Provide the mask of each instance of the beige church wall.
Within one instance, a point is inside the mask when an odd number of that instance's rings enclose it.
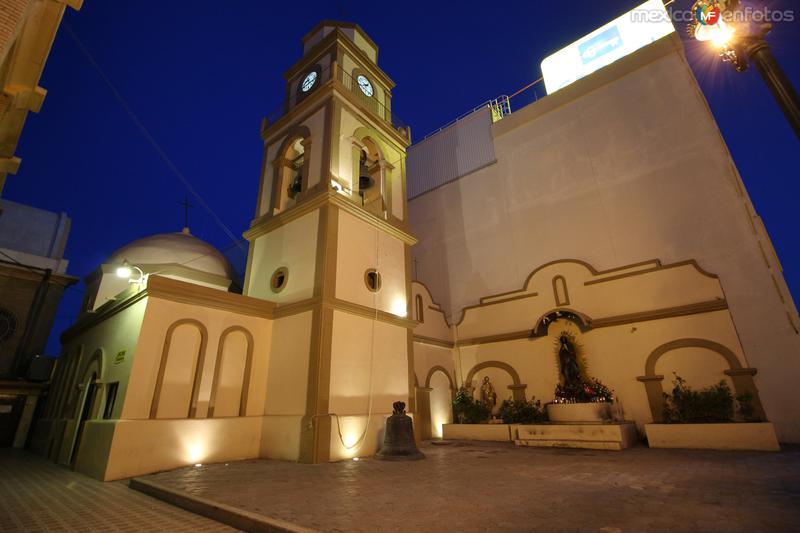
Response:
[[[556,351],[557,338],[561,331],[569,331],[575,335],[584,357],[589,376],[597,378],[612,389],[620,401],[627,419],[635,421],[639,427],[653,421],[644,384],[635,378],[645,375],[645,364],[651,353],[664,344],[678,339],[695,338],[718,343],[733,351],[742,367],[748,367],[729,314],[723,310],[713,312],[592,329],[583,333],[572,322],[561,319],[550,324],[547,336],[534,338],[457,347],[457,359],[465,378],[476,365],[488,362],[506,363],[518,374],[527,398],[535,397],[545,403],[552,401],[555,387],[558,382],[558,367]],[[656,373],[664,375],[663,390],[669,392],[674,371],[686,379],[690,387],[698,389],[722,380],[731,381],[724,373],[729,367],[721,355],[706,348],[690,347],[667,352],[656,363]],[[511,392],[506,388],[512,378],[508,372],[494,365],[474,373],[473,384],[477,398],[483,374],[489,375],[498,396],[498,402],[509,397]],[[758,374],[755,385],[759,387]]]
[[[384,440],[386,420],[391,414],[391,410],[388,412],[372,413],[372,415],[342,416],[333,417],[330,444],[330,462],[352,459],[356,457],[370,457],[377,453],[380,449]],[[419,423],[419,417],[413,413],[407,413],[412,419],[415,425]]]
[[[391,413],[393,401],[408,401],[409,392],[407,344],[406,340],[407,330],[402,327],[340,311],[334,311],[331,356],[330,395],[330,412],[342,415],[369,413]]]
[[[161,391],[155,418],[185,418],[189,416],[186,400],[190,399],[195,376],[191,369],[196,363],[198,355],[202,355],[202,365],[196,369],[200,374],[193,418],[205,418],[209,416],[209,407],[215,370],[220,349],[225,352],[226,346],[236,331],[246,330],[253,338],[251,369],[247,388],[246,415],[259,415],[263,413],[270,344],[272,336],[272,322],[265,318],[232,312],[195,303],[182,303],[150,296],[130,377],[130,392],[125,395],[125,404],[120,419],[146,419],[151,417],[155,391],[167,334],[171,333],[170,344]],[[175,387],[178,382],[168,380],[173,367],[176,375],[182,376],[180,386]],[[200,339],[205,336],[205,350],[200,354]],[[220,345],[224,333],[224,343]],[[220,361],[225,364],[224,356]]]
[[[407,312],[406,299],[404,243],[344,211],[340,211],[339,216],[336,279],[336,298],[381,310],[399,316],[405,316]],[[367,269],[376,269],[380,275],[381,285],[379,291],[373,292],[368,289],[365,280]]]
[[[266,398],[264,415],[305,415],[308,383],[308,371],[313,311],[307,311],[302,313],[274,319],[273,334],[270,352],[270,364],[266,384]]]
[[[108,457],[108,465],[102,478],[107,481],[135,476],[197,464],[206,464],[257,458],[260,446],[262,417],[256,416],[227,418],[167,420],[117,420],[112,444]]]
[[[397,401],[409,402],[407,332],[405,328],[334,310],[331,357],[329,412],[337,415],[332,422],[331,453],[332,460],[372,454],[377,451],[384,418],[392,413],[392,404]]]
[[[306,414],[311,333],[313,312],[309,311],[279,318],[274,320],[272,342],[270,350],[270,365],[266,385],[266,397],[262,429],[262,439],[259,453],[260,457],[285,460],[299,460],[302,418]]]
[[[453,381],[457,384],[458,380],[455,371],[453,349],[429,344],[422,342],[416,341],[413,343],[414,355],[413,353],[415,373],[419,386],[424,387],[432,369],[439,367],[445,369]]]
[[[77,453],[74,467],[77,471],[103,481],[117,420],[88,420],[84,427],[81,445]]]
[[[300,459],[302,421],[303,415],[268,415],[263,417],[261,443],[259,453],[259,457],[279,460],[296,461]]]
[[[417,281],[412,281],[411,288],[412,300],[411,304],[412,314],[411,318],[419,322],[414,329],[414,335],[446,342],[452,342],[453,338],[453,333],[445,318],[444,312],[440,310],[438,303],[434,302],[431,295],[426,286]],[[421,307],[422,317],[419,316],[417,300],[417,297],[421,298]]]
[[[703,270],[718,275],[751,365],[758,368],[764,406],[769,417],[775,422],[781,440],[800,442],[800,405],[790,399],[800,376],[800,337],[795,329],[798,319],[772,249],[749,200],[706,103],[682,55],[677,39],[664,39],[499,121],[492,126],[497,163],[414,199],[409,205],[412,225],[421,242],[414,250],[420,280],[426,283],[447,313],[457,321],[464,306],[477,304],[482,296],[518,290],[533,267],[566,258],[582,259],[601,271],[657,258],[665,264],[695,259]],[[670,293],[661,293],[652,307],[670,299]]]
[[[258,236],[251,244],[252,249],[246,295],[280,303],[295,302],[310,298],[313,294],[317,247],[317,236],[319,220],[319,211],[315,210],[275,229],[266,234]],[[280,292],[273,292],[270,285],[273,274],[280,266],[288,269],[288,276],[285,286]]]
[[[647,312],[665,311],[696,304],[716,304],[725,298],[717,279],[700,270],[692,263],[661,266],[656,260],[623,269],[594,274],[591,266],[573,261],[561,261],[537,268],[530,276],[525,287],[521,291],[481,298],[482,305],[465,309],[462,320],[457,324],[459,340],[532,329],[540,317],[557,308],[574,310],[595,320]],[[555,283],[559,284],[559,297],[555,293]],[[502,305],[502,312],[497,311]]]

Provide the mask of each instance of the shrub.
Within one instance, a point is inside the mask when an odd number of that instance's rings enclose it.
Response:
[[[524,401],[506,400],[502,402],[499,411],[499,415],[505,424],[533,424],[546,422],[548,419],[546,411],[539,400],[534,400],[533,398],[529,401]]]
[[[669,423],[710,423],[731,422],[733,415],[733,397],[730,389],[726,381],[721,381],[717,384],[697,391],[690,388],[682,377],[675,375],[673,382],[674,387],[671,394],[664,393],[664,422]]]
[[[470,390],[465,387],[461,387],[457,392],[453,404],[454,419],[456,423],[465,424],[485,423],[491,416],[491,409],[485,404],[473,398]]]

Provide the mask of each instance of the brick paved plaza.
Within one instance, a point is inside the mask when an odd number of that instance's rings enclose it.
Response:
[[[143,477],[147,481],[272,518],[324,531],[468,531],[491,530],[524,531],[800,531],[800,447],[790,447],[779,453],[719,452],[633,448],[623,452],[522,448],[501,444],[454,443],[446,446],[424,445],[427,460],[414,462],[384,462],[372,460],[315,465],[259,460],[182,469]],[[101,483],[45,461],[27,452],[0,451],[0,531],[111,531],[230,531],[223,525],[166,504],[128,488],[125,482]]]
[[[126,482],[103,483],[56,465],[28,452],[1,448],[0,453],[0,532],[91,531],[165,531],[176,532],[233,531],[231,528],[162,502],[128,488]]]
[[[145,477],[168,487],[302,526],[329,531],[469,531],[494,530],[521,531],[783,531],[800,530],[800,447],[777,453],[659,450],[637,447],[621,452],[556,449],[517,448],[512,445],[455,443],[447,446],[424,445],[427,460],[412,462],[386,462],[371,460],[319,465],[305,465],[274,461],[250,461],[177,470]]]

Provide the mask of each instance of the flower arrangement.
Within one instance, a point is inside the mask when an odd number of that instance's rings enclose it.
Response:
[[[613,390],[610,389],[596,378],[582,379],[581,382],[572,384],[558,384],[555,391],[555,395],[554,403],[560,404],[569,403],[591,403],[614,402],[614,397]]]

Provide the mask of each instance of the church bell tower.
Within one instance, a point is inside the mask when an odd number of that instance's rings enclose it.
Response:
[[[407,223],[405,156],[411,133],[393,117],[391,95],[394,82],[377,66],[378,48],[358,25],[324,20],[302,39],[303,57],[285,73],[286,91],[283,107],[263,121],[261,133],[264,143],[264,157],[255,218],[245,236],[250,243],[244,294],[276,302],[271,341],[262,446],[262,456],[316,463],[374,454],[379,447],[378,437],[394,401],[406,401],[414,412],[412,322],[408,317],[410,297],[410,246],[416,242]]]

